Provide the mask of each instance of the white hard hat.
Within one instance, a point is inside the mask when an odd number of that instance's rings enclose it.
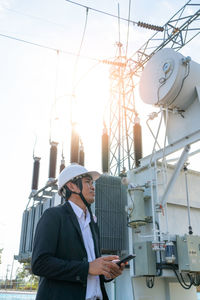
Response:
[[[63,169],[61,173],[59,174],[58,179],[58,194],[61,195],[61,191],[64,185],[71,180],[72,180],[76,177],[86,174],[90,175],[94,181],[98,179],[101,175],[101,174],[95,171],[89,171],[84,167],[80,165],[74,163]]]

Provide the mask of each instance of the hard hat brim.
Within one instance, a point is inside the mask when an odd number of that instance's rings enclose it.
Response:
[[[91,176],[93,181],[96,181],[101,175],[99,172],[95,171],[85,171],[87,172],[82,172],[82,173],[77,176],[79,176],[89,174],[87,175]],[[61,192],[63,188],[66,183],[71,181],[73,178],[71,178],[71,179],[63,184],[58,191],[58,194],[61,196],[62,193]],[[76,177],[75,175],[74,179]]]
[[[85,174],[89,174],[95,182],[101,175],[99,172],[95,171],[88,171],[90,172],[86,172]]]

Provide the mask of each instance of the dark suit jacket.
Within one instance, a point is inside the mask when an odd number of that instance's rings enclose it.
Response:
[[[40,280],[36,300],[85,300],[87,279],[89,266],[86,249],[85,249],[81,231],[76,215],[68,202],[67,202],[61,206],[50,208],[45,211],[39,221],[36,229],[32,255],[32,272],[36,275],[40,276]],[[103,300],[108,300],[108,298],[105,290],[103,276],[100,276],[100,283],[103,296]],[[97,226],[97,224],[95,230],[98,238],[96,242],[99,246],[99,234]]]

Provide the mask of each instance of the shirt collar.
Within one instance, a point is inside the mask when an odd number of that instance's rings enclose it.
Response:
[[[79,219],[83,216],[85,217],[85,215],[83,209],[81,208],[73,202],[69,200],[68,201],[70,204],[72,208],[76,215]],[[89,214],[87,207],[86,209],[86,218],[91,216]]]

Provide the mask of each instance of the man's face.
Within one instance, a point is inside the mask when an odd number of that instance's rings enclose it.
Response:
[[[83,185],[82,193],[84,197],[89,204],[92,204],[94,202],[95,196],[95,189],[93,183],[93,179],[92,181],[91,177],[83,177],[82,180],[82,187]]]

